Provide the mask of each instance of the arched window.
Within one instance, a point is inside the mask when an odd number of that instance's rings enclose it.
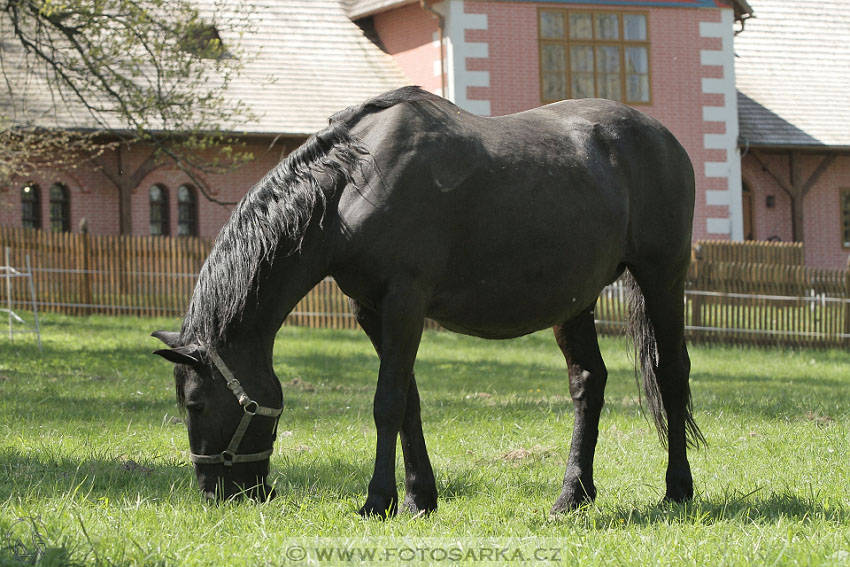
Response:
[[[31,182],[25,185],[21,191],[22,219],[22,227],[41,229],[41,209],[40,188],[35,184]]]
[[[168,195],[167,190],[163,187],[159,185],[153,185],[149,192],[150,216],[150,234],[156,236],[164,236],[169,234],[169,218]]]
[[[50,227],[53,232],[70,232],[70,198],[68,189],[64,184],[56,182],[49,188],[50,208]]]
[[[178,189],[177,195],[178,203],[178,236],[197,236],[197,204],[196,193],[194,189],[187,185],[181,185]]]

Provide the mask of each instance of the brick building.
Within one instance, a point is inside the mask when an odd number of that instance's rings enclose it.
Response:
[[[331,113],[390,88],[412,83],[443,95],[470,112],[494,116],[520,111],[563,98],[591,96],[619,99],[659,119],[678,137],[693,159],[697,180],[694,238],[805,240],[809,265],[842,267],[850,250],[850,112],[827,101],[850,87],[850,54],[837,38],[850,23],[836,1],[790,3],[773,0],[711,0],[265,0],[258,6],[255,30],[242,44],[258,53],[231,90],[262,117],[254,124],[240,125],[257,159],[234,173],[203,178],[207,190],[221,200],[235,201],[287,152],[323,126]],[[86,217],[93,233],[163,233],[214,236],[230,212],[201,198],[183,173],[167,166],[151,167],[145,148],[130,146],[102,157],[100,169],[84,166],[69,172],[43,172],[0,191],[0,223],[41,225],[45,230],[75,229],[80,218]],[[823,58],[837,72],[818,73]],[[38,203],[26,194],[26,187],[39,194]],[[793,81],[797,72],[806,85]]]

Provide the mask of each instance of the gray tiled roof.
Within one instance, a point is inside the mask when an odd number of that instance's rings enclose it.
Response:
[[[325,126],[330,115],[350,105],[409,82],[394,60],[366,38],[360,28],[349,19],[346,12],[346,0],[252,0],[251,32],[242,37],[241,44],[249,59],[241,75],[231,83],[227,96],[247,103],[259,118],[253,123],[227,125],[235,132],[258,134],[309,134]],[[28,111],[38,114],[37,122],[44,126],[92,127],[91,119],[79,108],[56,108],[45,86],[39,86],[38,78],[28,77],[29,87],[26,91]],[[14,46],[3,45],[4,55],[0,60],[8,74],[13,61]],[[202,12],[214,5],[215,0],[196,0]],[[222,33],[224,43],[236,40]]]
[[[420,0],[345,0],[347,7],[349,17],[356,19],[374,14],[384,10],[397,7],[406,4],[416,3]],[[733,7],[736,19],[749,15],[752,11],[750,6],[746,0],[721,0]],[[429,4],[437,3],[437,0],[428,0]]]
[[[406,4],[417,2],[419,0],[345,0],[347,7],[347,13],[350,18],[356,19],[370,15],[387,9],[392,8]]]
[[[850,148],[850,105],[847,101],[850,85],[850,5],[847,0],[750,0],[756,17],[747,21],[744,31],[735,37],[736,64],[735,69],[738,92],[740,131],[744,143],[752,145],[813,146],[825,145]]]
[[[256,33],[242,39],[245,49],[250,52],[259,51],[259,56],[247,66],[245,72],[232,86],[230,91],[233,96],[250,103],[256,112],[264,113],[265,117],[256,124],[246,125],[251,132],[311,133],[327,124],[327,118],[335,112],[377,94],[409,82],[394,60],[365,37],[359,27],[347,17],[342,0],[259,0],[255,12]],[[270,76],[276,82],[267,84]]]

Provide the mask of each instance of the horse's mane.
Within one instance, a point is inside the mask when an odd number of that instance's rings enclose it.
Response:
[[[213,346],[221,342],[229,325],[241,318],[248,297],[256,283],[261,267],[280,255],[287,256],[299,250],[309,224],[320,207],[319,214],[324,215],[326,203],[340,187],[353,182],[353,172],[369,152],[349,129],[365,115],[405,102],[442,99],[417,87],[405,87],[381,95],[362,104],[348,108],[331,116],[327,127],[312,136],[274,168],[242,198],[216,239],[210,254],[201,270],[183,324],[182,339],[185,343],[200,342]]]

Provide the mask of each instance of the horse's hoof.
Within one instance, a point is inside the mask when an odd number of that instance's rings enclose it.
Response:
[[[397,514],[397,498],[388,498],[368,497],[366,503],[358,510],[358,514],[365,518],[370,518],[389,519]]]
[[[664,502],[681,503],[688,502],[693,500],[693,491],[692,487],[689,489],[681,489],[671,490],[669,487],[663,500]]]
[[[579,509],[592,503],[596,499],[597,492],[591,478],[586,478],[582,480],[580,472],[576,469],[572,474],[568,474],[564,481],[561,493],[550,511],[550,517],[556,516],[563,513]]]
[[[591,480],[582,481],[578,475],[565,480],[561,493],[550,511],[550,518],[568,512],[573,511],[592,504],[596,497],[597,493],[596,489]]]
[[[677,470],[668,470],[666,477],[666,487],[665,501],[679,503],[689,501],[693,499],[694,493],[692,476],[689,467],[684,467]]]
[[[549,515],[550,519],[554,519],[563,514],[578,510],[584,507],[590,506],[595,499],[587,495],[566,495],[562,494],[556,501],[550,511]]]
[[[415,496],[408,493],[403,501],[402,508],[415,516],[425,516],[437,510],[437,499],[435,495],[433,496],[425,497]]]

